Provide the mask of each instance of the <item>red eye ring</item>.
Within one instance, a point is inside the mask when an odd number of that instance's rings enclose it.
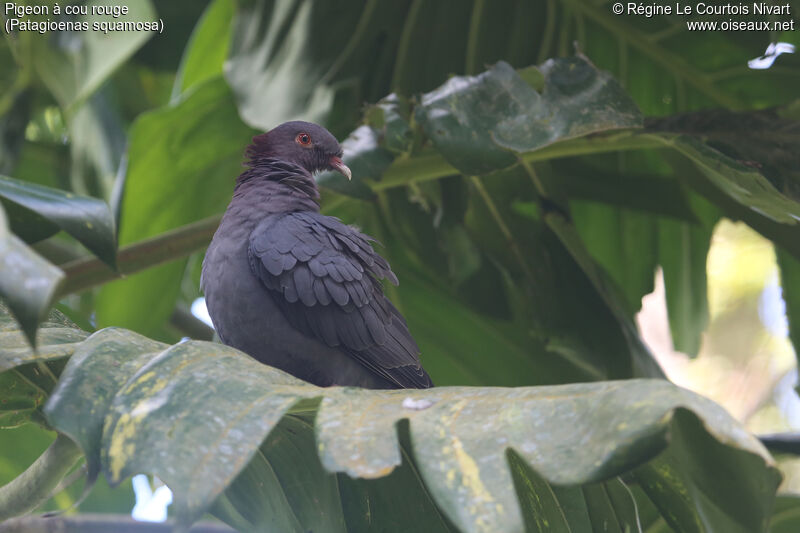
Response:
[[[309,134],[305,133],[301,133],[297,135],[296,140],[297,143],[304,146],[309,146],[311,143],[311,138]]]

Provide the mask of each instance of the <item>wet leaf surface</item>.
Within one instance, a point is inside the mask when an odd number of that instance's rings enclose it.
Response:
[[[130,378],[111,404],[103,431],[102,454],[103,469],[110,481],[115,484],[137,472],[151,472],[177,490],[173,506],[178,517],[194,520],[197,512],[208,507],[252,457],[268,433],[280,420],[283,414],[300,399],[319,395],[318,390],[272,368],[262,365],[237,351],[217,344],[190,341],[168,348]],[[175,453],[179,451],[183,458],[177,462]],[[172,408],[182,405],[178,412]]]
[[[517,159],[515,153],[529,152],[556,142],[602,131],[642,126],[642,118],[634,103],[611,76],[598,70],[586,60],[577,58],[551,60],[539,67],[546,81],[541,93],[537,92],[508,63],[500,62],[479,76],[454,77],[441,87],[423,96],[421,104],[415,111],[416,118],[441,154],[463,174],[483,174],[513,165]]]

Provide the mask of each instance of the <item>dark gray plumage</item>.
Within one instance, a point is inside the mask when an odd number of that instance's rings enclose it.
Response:
[[[372,249],[372,239],[335,218],[320,214],[314,172],[330,168],[350,177],[350,171],[341,161],[342,150],[335,138],[321,126],[305,122],[288,122],[254,138],[247,150],[247,169],[239,176],[231,202],[205,256],[201,283],[210,315],[222,342],[245,352],[262,362],[281,369],[320,386],[345,385],[373,388],[427,388],[433,384],[419,362],[419,350],[402,316],[385,296],[379,280],[386,279],[397,285],[397,279],[386,261]]]

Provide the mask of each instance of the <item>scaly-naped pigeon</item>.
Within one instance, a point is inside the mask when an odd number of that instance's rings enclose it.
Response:
[[[232,199],[204,258],[201,282],[210,316],[222,342],[245,352],[260,361],[319,386],[342,385],[370,388],[427,388],[433,384],[420,364],[419,350],[402,316],[385,296],[379,280],[385,278],[397,285],[397,279],[386,261],[372,249],[372,239],[335,218],[319,214],[319,194],[312,174],[322,170],[335,170],[350,178],[350,169],[341,161],[342,149],[333,135],[320,125],[297,121],[285,123],[255,138],[246,151],[246,170],[238,177]]]

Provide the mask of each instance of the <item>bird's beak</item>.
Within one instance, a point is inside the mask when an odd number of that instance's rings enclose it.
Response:
[[[330,158],[329,163],[332,168],[343,175],[349,180],[353,179],[351,171],[348,166],[346,166],[340,157],[334,156]]]

